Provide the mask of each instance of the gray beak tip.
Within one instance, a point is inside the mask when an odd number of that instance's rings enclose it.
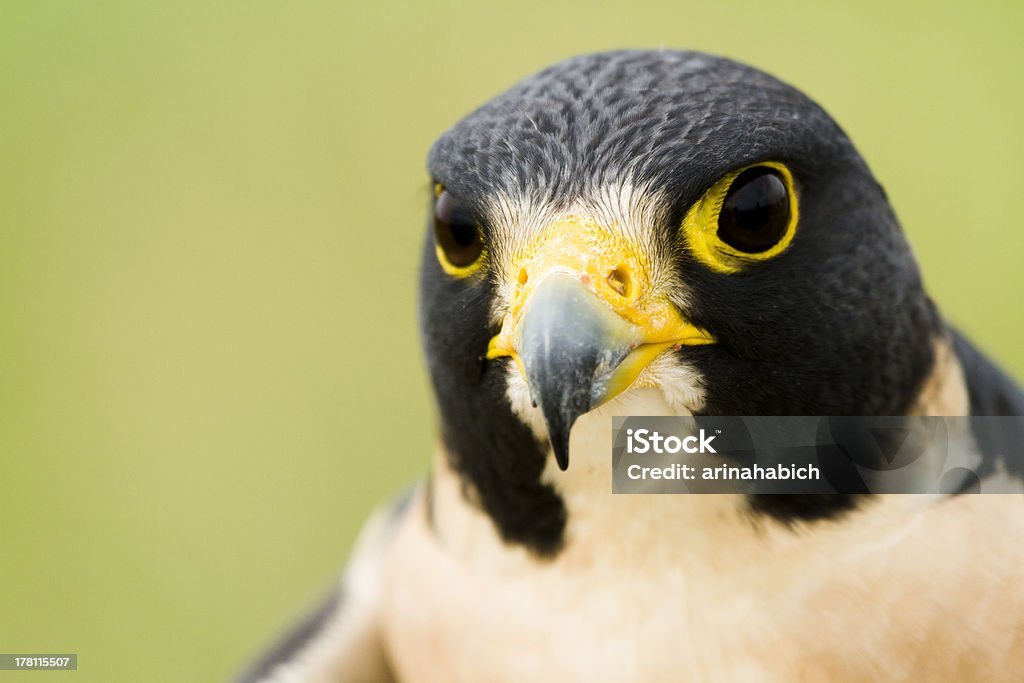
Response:
[[[568,469],[569,459],[569,435],[567,431],[564,436],[560,435],[558,437],[552,436],[551,441],[552,448],[554,452],[555,458],[560,470],[564,472]]]

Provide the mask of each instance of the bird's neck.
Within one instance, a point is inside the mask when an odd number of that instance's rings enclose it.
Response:
[[[459,559],[497,573],[514,572],[540,564],[610,567],[625,564],[637,569],[687,565],[695,561],[703,565],[736,556],[736,545],[756,541],[759,530],[752,524],[743,495],[628,495],[612,493],[612,415],[676,415],[657,389],[631,391],[603,407],[580,418],[572,431],[569,469],[563,473],[550,456],[542,478],[558,492],[565,505],[567,517],[563,548],[552,558],[540,558],[526,548],[502,541],[495,525],[474,501],[471,491],[467,496],[461,479],[450,467],[442,448],[434,463],[432,511],[435,531],[442,544]]]
[[[612,494],[612,416],[671,416],[680,414],[657,389],[632,390],[578,420],[572,431],[569,470],[561,472],[550,453],[541,480],[553,488],[565,506],[566,522],[562,547],[552,558],[540,558],[527,547],[504,541],[495,524],[475,498],[472,485],[451,469],[445,449],[439,447],[434,469],[432,515],[437,536],[449,552],[488,571],[510,571],[546,563],[552,566],[581,565],[672,567],[680,569],[695,565],[718,567],[756,557],[767,538],[774,537],[776,543],[796,542],[812,529],[796,534],[771,519],[753,516],[745,496],[720,494],[632,495]],[[960,366],[947,344],[938,343],[932,370],[923,382],[911,413],[929,415],[967,414],[967,398]],[[927,503],[927,496],[894,497],[884,508],[914,508]]]
[[[757,533],[751,522],[744,495],[636,495],[612,493],[612,417],[616,415],[671,416],[680,415],[679,409],[671,407],[658,389],[642,389],[626,393],[605,406],[580,418],[572,433],[570,468],[562,473],[551,459],[542,478],[558,491],[566,506],[568,520],[565,537],[565,552],[568,558],[589,561],[634,563],[637,558],[650,558],[654,564],[682,566],[697,560],[704,564],[729,551],[729,546],[753,539]]]

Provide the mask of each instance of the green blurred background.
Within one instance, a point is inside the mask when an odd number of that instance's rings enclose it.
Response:
[[[477,3],[59,2],[5,0],[0,12],[0,652],[78,652],[78,673],[0,673],[2,680],[205,681],[224,679],[330,586],[361,522],[376,501],[425,471],[431,447],[433,422],[415,326],[416,265],[428,194],[423,158],[434,137],[465,113],[527,73],[574,53],[619,47],[692,47],[731,55],[773,72],[809,92],[848,130],[888,191],[917,251],[931,291],[946,313],[1019,377],[1024,375],[1020,295],[1024,232],[1021,223],[1024,7],[1020,2],[895,7],[893,3],[687,2],[626,3],[560,2]]]

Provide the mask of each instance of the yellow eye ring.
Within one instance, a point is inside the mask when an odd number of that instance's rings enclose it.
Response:
[[[435,187],[435,196],[432,219],[435,241],[435,253],[441,267],[448,275],[459,278],[466,278],[481,269],[487,259],[487,250],[483,240],[482,230],[475,218],[465,206],[438,183]]]
[[[798,200],[791,171],[783,163],[767,161],[751,165],[729,173],[716,182],[688,211],[681,227],[681,233],[685,246],[698,261],[719,273],[734,273],[750,265],[772,259],[787,249],[795,234],[799,216]]]

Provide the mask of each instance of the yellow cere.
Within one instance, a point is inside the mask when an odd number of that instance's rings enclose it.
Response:
[[[511,356],[524,371],[516,350],[519,337],[519,326],[533,292],[549,273],[560,272],[576,278],[621,318],[635,326],[636,338],[641,340],[613,376],[608,396],[616,394],[627,388],[651,360],[664,350],[677,345],[698,345],[714,343],[714,339],[706,332],[684,319],[665,293],[653,290],[648,275],[651,271],[643,246],[633,244],[618,231],[601,226],[593,218],[570,215],[549,224],[535,240],[511,259],[510,273],[514,292],[500,331],[489,343],[487,358]]]
[[[775,257],[784,251],[793,239],[798,221],[798,202],[791,172],[784,164],[769,161],[755,164],[733,171],[716,182],[688,212],[683,222],[681,233],[687,247],[698,260],[717,272],[729,274],[737,272],[752,262],[765,261]],[[790,203],[790,219],[783,237],[771,248],[764,252],[755,254],[741,252],[721,240],[717,235],[719,213],[733,181],[743,172],[753,167],[767,167],[778,171],[784,179]]]

